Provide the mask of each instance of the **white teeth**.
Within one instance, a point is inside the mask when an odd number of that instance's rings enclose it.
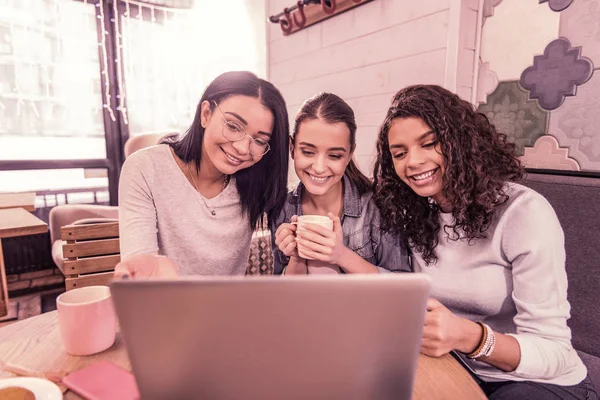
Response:
[[[319,178],[314,176],[310,174],[308,174],[311,179],[312,180],[318,183],[324,183],[328,178],[329,177]]]
[[[416,180],[422,180],[427,178],[433,175],[436,171],[435,169],[428,172],[418,175],[413,176],[412,178]]]
[[[225,154],[228,158],[230,160],[235,163],[240,163],[243,161],[236,158],[225,152]]]

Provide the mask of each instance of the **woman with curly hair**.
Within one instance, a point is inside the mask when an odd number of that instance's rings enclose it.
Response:
[[[418,85],[405,88],[396,94],[380,131],[377,145],[378,157],[375,167],[375,200],[381,211],[385,230],[406,237],[412,252],[413,271],[430,275],[432,283],[432,298],[428,301],[421,350],[426,355],[437,357],[452,352],[473,372],[485,393],[492,399],[596,399],[596,394],[584,365],[571,344],[571,332],[566,322],[570,315],[570,306],[567,300],[564,236],[555,212],[545,198],[532,190],[515,182],[523,176],[523,169],[505,135],[499,133],[483,114],[476,113],[471,104],[439,86]]]

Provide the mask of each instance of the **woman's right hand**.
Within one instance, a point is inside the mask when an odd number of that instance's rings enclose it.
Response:
[[[295,214],[291,219],[290,223],[284,223],[279,226],[276,232],[275,237],[275,243],[285,256],[292,257],[298,257],[295,232],[297,227],[292,223],[297,222],[298,218]]]
[[[115,267],[114,278],[121,279],[126,278],[154,277],[159,278],[174,278],[178,276],[176,268],[172,261],[165,256],[160,255],[142,254],[138,254],[120,262]]]

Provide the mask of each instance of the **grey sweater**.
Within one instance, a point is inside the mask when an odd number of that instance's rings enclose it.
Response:
[[[467,240],[449,241],[443,230],[444,224],[452,224],[454,219],[451,214],[442,213],[439,243],[435,250],[438,260],[436,264],[427,266],[419,253],[413,254],[413,265],[415,272],[427,273],[432,279],[432,296],[460,317],[487,323],[495,332],[513,335],[518,341],[521,351],[521,360],[515,371],[507,373],[482,362],[473,361],[459,354],[472,370],[484,380],[527,380],[560,385],[575,385],[585,378],[587,370],[571,344],[571,332],[566,322],[570,315],[570,306],[567,300],[567,278],[565,270],[565,258],[564,235],[554,210],[544,197],[532,190],[519,184],[509,183],[505,192],[511,197],[497,212],[487,232],[487,238],[473,241],[470,245]]]
[[[210,199],[204,199],[210,208],[215,210],[216,216],[212,215],[199,194],[180,169],[167,145],[159,145],[137,151],[128,158],[123,165],[119,185],[119,210],[121,255],[123,259],[141,253],[165,255],[173,261],[181,275],[243,275],[248,264],[251,234],[248,217],[242,215],[240,201],[234,178],[219,195]]]

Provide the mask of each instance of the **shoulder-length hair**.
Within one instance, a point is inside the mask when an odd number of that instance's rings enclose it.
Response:
[[[286,103],[279,91],[269,82],[259,78],[253,73],[244,71],[225,72],[212,81],[205,90],[198,104],[193,122],[184,135],[177,139],[165,140],[179,158],[188,163],[193,162],[198,170],[200,168],[203,140],[205,131],[201,123],[201,111],[203,102],[208,101],[213,112],[215,108],[214,101],[218,104],[231,96],[240,95],[256,98],[273,113],[274,121],[273,131],[269,142],[270,150],[255,164],[250,167],[237,171],[234,175],[237,189],[241,198],[242,212],[249,216],[251,229],[256,229],[259,225],[264,227],[264,219],[265,213],[268,219],[274,219],[279,213],[285,201],[287,190],[288,162],[289,153],[287,143],[289,132],[289,124]]]
[[[335,94],[321,92],[305,101],[296,115],[291,139],[294,145],[299,128],[303,121],[317,119],[321,119],[330,124],[343,123],[348,127],[350,134],[350,147],[352,152],[355,148],[356,144],[356,135],[357,127],[353,110],[345,101]],[[358,168],[353,159],[351,159],[346,168],[345,173],[361,195],[372,190],[372,183]]]
[[[442,186],[443,193],[451,207],[455,223],[448,227],[452,234],[445,228],[449,239],[465,238],[472,240],[485,237],[495,210],[509,199],[504,190],[506,182],[519,180],[523,174],[523,168],[514,151],[515,145],[507,141],[507,136],[498,132],[485,115],[476,112],[471,104],[446,89],[433,85],[416,85],[402,89],[395,95],[380,130],[377,145],[378,155],[374,170],[375,202],[380,207],[385,229],[401,234],[406,238],[413,249],[421,253],[427,264],[437,261],[434,249],[438,243],[438,235],[440,228],[438,205],[418,195],[397,176],[389,147],[388,134],[393,121],[398,118],[416,117],[421,119],[434,131],[446,163]]]

